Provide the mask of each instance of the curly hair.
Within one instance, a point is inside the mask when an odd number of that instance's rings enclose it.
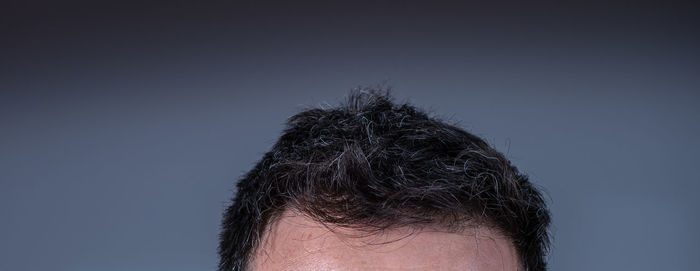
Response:
[[[233,202],[224,213],[219,248],[219,270],[245,270],[261,240],[262,233],[286,210],[300,211],[318,222],[362,230],[369,233],[405,226],[431,225],[453,230],[476,223],[493,226],[511,239],[526,270],[535,271],[546,270],[546,256],[550,242],[549,232],[550,214],[540,191],[501,154],[480,138],[457,127],[432,117],[410,104],[395,104],[387,91],[360,89],[350,93],[347,102],[338,107],[326,109],[309,109],[290,117],[282,135],[269,152],[239,181]]]

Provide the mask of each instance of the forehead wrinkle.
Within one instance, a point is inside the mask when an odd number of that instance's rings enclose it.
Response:
[[[471,251],[472,257],[466,255],[451,257],[465,261],[467,270],[475,270],[476,262],[468,260],[488,251],[481,251],[483,239],[493,245],[498,256],[492,257],[481,257],[487,260],[498,259],[500,263],[499,270],[505,270],[507,263],[506,255],[502,247],[498,245],[497,238],[505,240],[508,244],[512,245],[511,241],[503,236],[498,230],[490,227],[472,227],[459,233],[446,231],[431,227],[424,227],[420,230],[407,228],[384,231],[370,235],[356,235],[352,233],[352,229],[345,229],[328,225],[321,225],[306,216],[300,215],[286,214],[270,227],[259,252],[266,252],[270,250],[267,255],[268,259],[258,259],[260,263],[276,263],[282,265],[277,267],[290,270],[297,264],[307,265],[303,260],[310,259],[309,264],[322,264],[327,267],[337,264],[342,264],[343,260],[348,261],[354,265],[371,263],[364,269],[391,270],[397,269],[410,270],[419,270],[423,268],[445,264],[444,259],[440,260],[441,253],[434,254],[438,262],[430,263],[418,261],[408,266],[393,268],[389,261],[383,263],[354,258],[350,255],[372,257],[372,253],[386,254],[391,258],[391,252],[399,253],[407,251],[413,255],[420,255],[419,250],[420,245],[415,244],[414,240],[424,233],[438,233],[437,237],[424,236],[420,238],[429,238],[427,245],[431,244],[437,246],[433,251],[445,251],[449,254],[450,244],[456,244],[458,249],[464,245],[468,248],[468,244],[441,234],[452,234],[473,240],[476,251]],[[285,239],[299,245],[298,249],[285,251],[283,246]],[[341,253],[333,249],[348,248],[360,254],[353,254]],[[447,237],[447,242],[436,241]],[[329,255],[321,253],[330,250]],[[316,235],[311,238],[307,233]],[[303,253],[294,255],[294,251]],[[269,259],[270,255],[277,257]]]

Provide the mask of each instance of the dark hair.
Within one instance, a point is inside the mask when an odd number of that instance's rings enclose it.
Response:
[[[525,268],[532,271],[546,270],[545,256],[548,251],[550,215],[540,191],[501,154],[481,139],[461,129],[432,117],[411,105],[393,103],[388,91],[364,90],[352,91],[346,104],[336,108],[307,110],[290,117],[280,139],[238,184],[236,197],[224,213],[219,249],[220,259],[219,270],[244,270],[260,242],[263,232],[284,210],[297,210],[322,223],[364,230],[369,233],[404,226],[438,226],[447,229],[454,229],[464,225],[478,223],[493,226],[511,239]]]

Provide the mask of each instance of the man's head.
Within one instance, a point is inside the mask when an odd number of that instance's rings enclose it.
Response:
[[[236,198],[223,217],[220,248],[220,270],[336,270],[383,270],[391,268],[418,270],[546,270],[545,256],[549,243],[548,229],[550,216],[540,192],[502,155],[481,139],[456,127],[431,117],[411,105],[393,103],[388,95],[377,91],[362,91],[351,94],[346,104],[336,108],[307,110],[291,117],[280,139],[239,183]]]

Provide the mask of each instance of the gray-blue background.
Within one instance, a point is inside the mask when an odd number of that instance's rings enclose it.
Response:
[[[115,3],[11,1],[2,4],[0,58],[0,270],[214,270],[218,261],[216,251],[220,215],[232,195],[235,183],[275,141],[286,118],[307,106],[339,103],[352,87],[382,84],[393,86],[397,101],[409,100],[481,136],[503,152],[549,194],[554,218],[551,270],[700,270],[700,234],[698,158],[700,151],[700,64],[697,7],[682,2],[501,2],[452,4],[407,2],[264,3],[216,1],[207,4],[183,1],[144,3],[121,1]]]

